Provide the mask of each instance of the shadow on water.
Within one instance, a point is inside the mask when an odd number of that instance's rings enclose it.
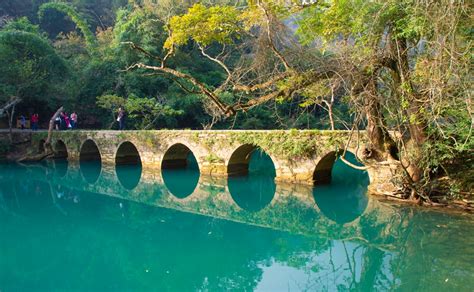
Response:
[[[54,167],[55,173],[58,177],[62,178],[62,177],[66,176],[68,170],[69,164],[68,160],[66,159],[55,159],[54,162]]]
[[[332,179],[330,184],[316,186],[313,191],[313,195],[316,203],[323,214],[328,218],[340,224],[352,222],[363,214],[368,204],[367,189],[369,182],[369,178],[367,172],[355,169],[347,165],[337,158],[332,169]],[[357,165],[360,165],[353,154],[347,153],[345,159]]]
[[[99,150],[97,146],[94,141],[90,140],[86,140],[83,144],[81,148],[80,155],[80,169],[84,179],[89,183],[92,184],[96,183],[101,173],[102,168],[101,155]]]
[[[116,174],[120,183],[124,188],[128,190],[132,190],[136,188],[140,181],[142,173],[142,165],[140,164],[138,165],[117,165],[115,169],[116,170]]]
[[[229,191],[235,203],[241,208],[247,211],[254,212],[260,211],[270,204],[275,195],[276,187],[275,180],[276,172],[272,159],[262,150],[258,148],[252,152],[250,159],[248,174],[241,176],[232,176],[228,178],[228,185]]]
[[[96,183],[100,176],[102,168],[102,164],[101,161],[94,160],[92,161],[81,161],[80,164],[80,169],[83,177],[87,183],[92,184]]]
[[[471,239],[474,232],[474,226],[470,213],[461,216],[409,207],[380,204],[374,199],[360,219],[352,224],[338,225],[315,212],[310,200],[294,203],[304,197],[300,194],[287,201],[278,200],[260,212],[250,214],[237,209],[225,199],[221,202],[233,206],[214,213],[205,211],[219,207],[218,196],[208,195],[217,200],[183,201],[166,206],[167,197],[161,202],[151,195],[153,180],[137,194],[117,197],[113,191],[118,182],[110,169],[104,167],[104,174],[95,186],[83,184],[78,170],[72,163],[65,179],[53,176],[55,169],[48,169],[52,164],[24,166],[0,164],[0,283],[2,291],[46,291],[55,290],[102,291],[106,286],[108,290],[129,291],[321,291],[471,291],[474,284],[474,271]],[[324,191],[314,194],[324,213],[342,222],[350,219],[348,215],[338,219],[339,213],[330,215],[327,206],[344,208],[345,202],[361,212],[368,201],[353,190],[366,187],[361,182],[367,176],[353,176],[352,169],[340,170],[341,164],[336,163],[333,173],[333,184],[354,193],[352,197],[342,194],[342,201],[329,192],[330,198],[322,198]]]
[[[162,177],[165,185],[170,192],[176,197],[180,199],[184,199],[192,194],[196,188],[198,184],[200,176],[199,166],[195,157],[191,151],[189,151],[186,157],[186,162],[184,167],[170,168],[162,168]]]
[[[142,174],[142,164],[141,160],[140,155],[136,147],[130,142],[125,142],[121,144],[117,151],[115,161],[115,169],[117,177],[120,183],[124,188],[128,190],[132,190],[137,187],[140,181]]]

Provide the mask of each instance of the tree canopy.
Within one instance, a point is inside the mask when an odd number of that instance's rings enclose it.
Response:
[[[130,112],[131,125],[136,128],[300,128],[366,130],[370,141],[364,146],[364,164],[396,164],[399,171],[395,176],[402,193],[428,200],[435,187],[434,178],[445,176],[464,182],[451,184],[450,191],[472,187],[472,180],[461,179],[464,171],[472,174],[473,127],[474,123],[471,94],[472,6],[466,1],[377,0],[269,1],[243,1],[209,0],[205,1],[103,0],[93,5],[87,0],[39,3],[32,11],[21,5],[0,5],[0,53],[9,65],[1,69],[0,88],[2,96],[19,95],[29,97],[71,95],[65,106],[81,109],[84,127],[107,127],[115,121],[113,114],[119,103]],[[58,35],[48,22],[58,22],[63,29]],[[66,83],[69,90],[60,89],[57,85]],[[72,20],[73,25],[64,20],[64,13]],[[458,169],[462,161],[467,161],[466,168]]]

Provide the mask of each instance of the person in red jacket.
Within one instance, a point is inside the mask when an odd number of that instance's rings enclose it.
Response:
[[[31,127],[33,131],[37,131],[38,130],[39,116],[37,113],[34,113],[31,118]]]

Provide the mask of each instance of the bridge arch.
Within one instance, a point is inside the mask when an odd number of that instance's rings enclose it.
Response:
[[[96,142],[95,141],[91,139],[86,139],[82,144],[80,148],[80,153],[79,157],[80,161],[94,161],[98,160],[100,161],[102,160],[102,156],[98,146]]]
[[[348,177],[352,178],[354,175],[361,178],[365,175],[368,179],[369,177],[368,172],[355,169],[345,164],[337,158],[344,152],[340,151],[331,151],[322,157],[317,161],[315,169],[313,173],[313,181],[314,185],[326,185],[332,183],[334,171],[334,167],[338,162],[339,168],[345,168],[349,175],[338,174],[338,183],[342,182]],[[363,166],[357,159],[354,153],[346,150],[345,159],[347,160],[354,164],[354,165]]]
[[[275,179],[276,175],[276,168],[272,158],[258,145],[244,144],[235,149],[230,158],[227,164],[228,184],[229,193],[236,204],[241,208],[250,212],[257,212],[263,209],[271,203],[275,195],[276,187]]]
[[[232,153],[226,164],[227,172],[227,176],[243,176],[249,174],[249,168],[252,156],[253,153],[260,152],[260,154],[268,157],[271,161],[273,165],[273,168],[276,172],[276,166],[275,162],[267,152],[261,147],[257,145],[253,144],[243,144],[236,148]]]
[[[332,170],[335,163],[337,159],[339,153],[335,151],[332,151],[320,158],[316,165],[315,169],[313,173],[313,181],[314,185],[322,185],[329,184],[331,183],[332,175]]]
[[[163,180],[168,190],[176,197],[180,199],[184,199],[192,194],[196,188],[199,181],[200,175],[199,165],[194,152],[187,146],[181,143],[175,143],[167,149],[162,159],[161,166]]]
[[[118,145],[117,149],[115,153],[115,164],[118,165],[141,165],[142,161],[141,156],[135,144],[129,141],[124,141]]]
[[[368,205],[368,200],[367,191],[369,183],[369,175],[367,171],[356,169],[346,164],[337,157],[343,153],[334,151],[328,153],[319,160],[314,173],[315,188],[313,190],[313,197],[319,209],[325,217],[339,224],[344,224],[352,222],[361,216],[365,211]],[[352,152],[347,151],[344,158],[351,163],[358,166],[363,166]]]
[[[54,153],[54,158],[59,159],[67,159],[69,155],[68,154],[68,150],[66,145],[63,140],[57,140],[54,145],[54,149],[55,155]]]
[[[82,144],[80,148],[79,160],[81,172],[84,178],[88,183],[93,184],[98,180],[100,175],[102,171],[102,156],[98,146],[95,141],[91,139],[86,139]]]
[[[142,173],[142,161],[141,156],[136,146],[132,142],[128,141],[125,141],[118,145],[115,155],[115,169],[117,177],[120,183],[125,189],[129,190],[133,190],[139,183],[141,179]]]

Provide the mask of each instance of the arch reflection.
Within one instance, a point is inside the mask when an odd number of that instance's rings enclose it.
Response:
[[[161,167],[162,169],[162,177],[165,185],[170,192],[177,198],[184,199],[192,194],[196,188],[200,177],[200,172],[196,157],[188,147],[182,144],[176,144],[171,147],[168,150],[164,155]]]
[[[66,176],[68,170],[69,164],[68,160],[64,159],[57,159],[55,160],[54,161],[54,168],[55,172],[58,177],[62,177]]]
[[[58,140],[54,145],[54,161],[53,163],[55,172],[58,177],[63,177],[67,174],[68,168],[68,152],[67,148],[65,144],[62,140]]]
[[[67,148],[65,144],[62,140],[59,140],[55,143],[54,148],[54,158],[57,159],[67,159],[68,157],[68,152]]]
[[[333,164],[330,175],[331,183],[324,185],[317,185],[313,190],[313,195],[316,203],[323,214],[328,218],[337,223],[342,224],[348,223],[354,221],[362,215],[367,207],[368,203],[367,189],[369,182],[369,177],[366,171],[357,170],[347,165],[338,158]],[[348,152],[345,156],[346,160],[354,164],[361,166],[354,155]]]
[[[127,141],[121,144],[118,149],[116,154],[115,161],[115,166],[116,174],[121,185],[125,188],[129,190],[133,190],[139,183],[141,178],[142,172],[142,164],[141,159],[139,153],[137,149],[132,143]]]
[[[229,172],[228,185],[229,191],[235,203],[241,208],[247,211],[254,212],[260,211],[268,205],[274,197],[276,189],[275,179],[276,175],[275,167],[271,158],[263,150],[258,147],[250,145],[245,145],[237,149],[232,156],[228,166],[228,174]]]
[[[102,168],[101,157],[100,152],[95,142],[89,139],[84,142],[81,148],[80,153],[80,169],[83,176],[87,183],[93,184],[97,181],[100,175]]]

